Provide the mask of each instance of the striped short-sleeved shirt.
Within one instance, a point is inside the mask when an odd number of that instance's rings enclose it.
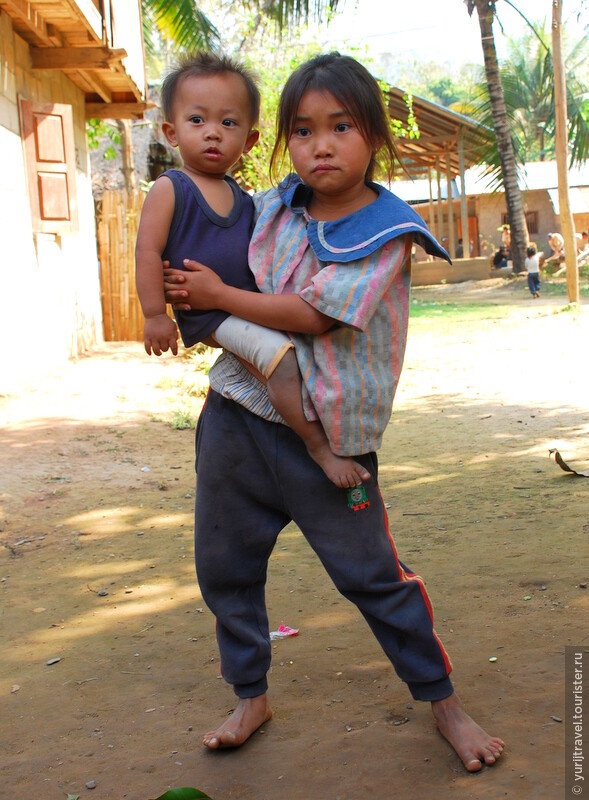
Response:
[[[255,198],[258,217],[250,245],[249,262],[259,288],[265,293],[296,293],[320,312],[334,319],[334,327],[322,335],[292,334],[303,383],[303,403],[307,419],[320,419],[334,453],[342,455],[357,455],[379,449],[390,415],[404,356],[407,332],[410,283],[410,255],[413,238],[421,236],[426,247],[442,257],[446,256],[415,212],[380,186],[378,199],[366,209],[334,223],[318,223],[308,217],[305,210],[307,189],[295,177],[288,182]],[[219,390],[220,373],[234,370],[233,359],[211,371],[211,386]],[[242,398],[247,376],[240,374]],[[251,393],[260,394],[258,385]],[[390,197],[395,199],[391,212]]]

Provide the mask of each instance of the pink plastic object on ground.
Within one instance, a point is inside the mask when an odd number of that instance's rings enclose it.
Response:
[[[285,638],[295,636],[299,634],[299,629],[294,629],[281,623],[276,631],[270,631],[270,640]]]

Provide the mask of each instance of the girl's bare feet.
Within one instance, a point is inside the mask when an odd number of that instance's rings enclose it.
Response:
[[[469,772],[476,772],[482,769],[483,764],[490,766],[497,762],[504,749],[504,743],[501,739],[488,735],[464,710],[457,696],[453,694],[443,700],[431,702],[432,710],[439,731],[452,746]]]
[[[234,748],[242,745],[258,728],[272,717],[272,712],[267,700],[268,695],[264,694],[253,698],[240,699],[236,707],[229,717],[215,731],[206,733],[203,738],[203,744],[210,749]]]

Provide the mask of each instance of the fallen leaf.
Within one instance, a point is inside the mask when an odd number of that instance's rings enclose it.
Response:
[[[210,800],[212,799],[201,791],[190,787],[183,787],[169,790],[155,800]]]
[[[549,456],[554,455],[555,460],[558,465],[565,471],[581,477],[589,477],[589,470],[576,470],[570,467],[562,458],[558,450],[554,448],[549,448]]]

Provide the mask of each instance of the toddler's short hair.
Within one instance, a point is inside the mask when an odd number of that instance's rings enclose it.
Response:
[[[179,85],[186,77],[230,73],[236,74],[244,80],[250,101],[250,117],[252,126],[256,125],[259,119],[261,98],[255,78],[248,68],[241,63],[225,55],[220,55],[206,51],[203,51],[182,56],[177,65],[164,79],[161,90],[161,103],[165,120],[170,122],[172,113],[174,99]]]

